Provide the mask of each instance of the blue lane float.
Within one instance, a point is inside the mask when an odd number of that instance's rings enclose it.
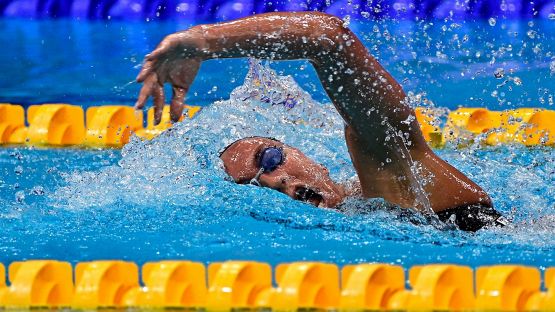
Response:
[[[40,18],[74,17],[96,19],[123,19],[128,20],[153,19],[191,19],[220,20],[242,17],[257,13],[280,11],[321,11],[340,16],[350,16],[354,18],[398,18],[402,19],[425,18],[444,18],[451,17],[455,19],[500,17],[505,18],[530,18],[539,17],[555,19],[555,0],[469,0],[465,1],[449,0],[442,1],[436,0],[307,0],[300,1],[286,0],[266,0],[262,1],[250,0],[5,0],[0,2],[0,16],[9,17]]]

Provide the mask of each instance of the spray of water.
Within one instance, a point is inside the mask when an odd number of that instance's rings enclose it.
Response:
[[[517,146],[507,146],[501,151],[484,149],[478,146],[464,150],[446,149],[438,153],[482,186],[493,198],[497,208],[516,221],[514,227],[481,231],[476,237],[460,232],[447,231],[445,235],[438,235],[434,221],[424,216],[398,209],[378,199],[368,200],[353,198],[347,200],[341,212],[318,209],[307,204],[295,201],[285,195],[269,189],[232,183],[223,170],[218,152],[237,139],[252,136],[274,137],[300,149],[316,161],[328,167],[334,181],[346,182],[356,177],[343,137],[343,122],[331,104],[322,104],[315,101],[290,78],[277,75],[266,65],[253,61],[245,83],[232,92],[229,100],[216,102],[205,108],[195,119],[174,125],[171,129],[152,141],[142,141],[135,137],[122,151],[122,157],[117,166],[109,166],[94,172],[76,172],[66,176],[66,184],[49,197],[51,206],[72,211],[103,211],[103,215],[125,210],[144,217],[149,226],[162,229],[175,226],[195,226],[205,229],[230,219],[234,220],[240,216],[260,222],[290,230],[311,229],[317,237],[323,230],[326,237],[335,237],[342,242],[361,242],[366,240],[411,242],[420,246],[429,245],[478,246],[476,250],[484,252],[494,246],[519,243],[519,256],[525,254],[523,247],[532,244],[548,248],[555,244],[551,239],[537,239],[539,233],[547,235],[552,232],[554,204],[552,200],[555,188],[541,180],[553,179],[554,162],[538,162],[537,167],[526,162],[549,158],[553,151],[523,151]],[[414,174],[412,184],[420,202],[427,203],[417,163],[406,159],[408,154],[401,151],[398,157],[406,162]],[[510,158],[491,159],[486,155],[502,155]],[[189,242],[195,246],[205,246],[204,241]],[[347,251],[342,251],[342,259],[351,259]],[[532,190],[529,183],[537,185],[537,191]],[[518,211],[514,213],[511,203],[517,205]],[[401,141],[403,135],[393,137]]]

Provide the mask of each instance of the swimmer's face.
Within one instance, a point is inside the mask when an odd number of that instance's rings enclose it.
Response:
[[[336,207],[345,197],[344,189],[339,185],[333,182],[329,176],[329,172],[323,165],[317,164],[297,149],[271,139],[259,137],[241,139],[234,143],[225,150],[220,157],[223,161],[226,172],[238,183],[245,184],[250,182],[260,169],[259,162],[260,153],[267,147],[277,147],[282,149],[284,157],[283,162],[271,172],[264,172],[258,179],[261,186],[272,188],[288,195],[293,199],[305,201],[320,207]]]

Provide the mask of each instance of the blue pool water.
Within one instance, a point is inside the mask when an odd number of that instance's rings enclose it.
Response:
[[[205,63],[188,102],[206,106],[198,117],[177,125],[173,130],[148,143],[134,140],[122,150],[0,148],[0,262],[49,257],[73,262],[114,257],[140,262],[162,259],[188,259],[206,262],[230,259],[251,259],[274,263],[299,260],[317,260],[344,263],[376,261],[409,265],[436,262],[451,262],[474,266],[498,263],[522,263],[543,267],[555,265],[555,150],[551,148],[524,148],[519,146],[475,147],[459,150],[450,147],[436,151],[489,192],[497,208],[516,222],[514,227],[485,230],[475,234],[438,229],[431,224],[415,225],[397,211],[385,209],[380,201],[349,200],[344,213],[318,209],[271,190],[229,182],[217,153],[233,140],[254,135],[272,136],[300,149],[329,168],[336,181],[347,181],[355,175],[343,140],[342,121],[325,98],[311,68],[301,61],[270,65],[283,75],[272,77],[273,92],[294,91],[300,104],[291,110],[246,98],[253,85],[249,81],[243,82],[249,66],[244,59]],[[450,22],[397,23],[387,22],[355,24],[351,25],[409,92],[415,93],[415,104],[454,108],[459,104],[485,106],[495,109],[531,106],[551,108],[555,67],[553,60],[555,30],[552,21],[498,21],[491,27],[487,21],[454,25]],[[12,48],[0,50],[1,64],[0,101],[28,103],[62,101],[88,106],[109,103],[133,103],[138,86],[126,84],[135,76],[140,59],[164,34],[187,25],[107,22],[36,21],[0,20],[0,45]],[[503,67],[503,78],[493,77]]]
[[[407,91],[419,94],[426,93],[425,98],[442,107],[455,108],[459,105],[468,106],[487,106],[493,109],[529,106],[548,106],[553,103],[555,79],[555,20],[544,19],[524,20],[497,20],[493,19],[470,22],[452,21],[368,21],[352,20],[350,26]],[[0,101],[25,104],[52,102],[67,102],[85,106],[117,103],[134,104],[139,87],[132,84],[144,55],[152,50],[165,35],[189,27],[194,23],[184,21],[147,23],[141,22],[57,20],[36,20],[0,19],[0,67]],[[246,60],[217,60],[204,63],[189,95],[189,104],[206,105],[220,99],[227,99],[234,88],[241,85],[247,70]],[[281,62],[273,65],[278,71],[292,76],[319,102],[327,100],[312,68],[304,62]],[[508,77],[519,77],[523,84],[516,86],[512,80],[502,85]],[[494,78],[494,73],[501,67],[506,75],[500,79]]]

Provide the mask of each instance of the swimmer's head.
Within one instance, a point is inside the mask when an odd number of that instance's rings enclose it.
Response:
[[[251,137],[236,141],[227,147],[220,156],[224,164],[225,171],[231,176],[236,183],[247,184],[255,177],[260,186],[272,188],[286,194],[294,199],[305,201],[319,207],[335,207],[346,197],[343,187],[333,182],[329,176],[328,170],[322,165],[316,163],[297,149],[282,143],[274,139],[259,137]],[[260,160],[265,155],[274,158],[266,162],[272,165],[269,171],[259,170],[267,163]],[[280,151],[282,155],[282,160],[279,154],[276,150]]]

